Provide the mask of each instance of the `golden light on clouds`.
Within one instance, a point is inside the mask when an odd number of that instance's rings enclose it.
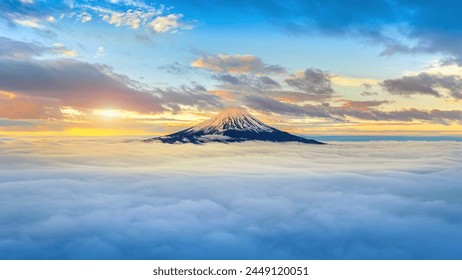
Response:
[[[1,91],[0,89],[0,97],[5,97],[9,99],[13,99],[17,96],[13,93],[8,91]]]
[[[106,109],[104,110],[95,110],[94,109],[93,114],[98,115],[105,117],[114,118],[119,118],[124,116],[124,112],[120,110]]]
[[[372,86],[380,84],[380,80],[376,79],[369,78],[351,77],[339,75],[333,75],[331,79],[332,83],[340,86],[353,87],[360,87],[364,85],[365,84],[371,85]]]
[[[72,127],[74,128],[69,128],[65,130],[62,134],[66,135],[67,136],[121,136],[142,135],[152,135],[152,133],[149,133],[145,131],[139,130],[133,130],[114,128],[82,128]]]

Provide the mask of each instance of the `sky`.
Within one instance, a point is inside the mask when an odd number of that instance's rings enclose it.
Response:
[[[0,0],[0,136],[47,136],[162,135],[193,125],[231,106],[245,107],[254,115],[270,125],[294,133],[305,135],[462,135],[462,22],[458,13],[462,8],[460,1],[445,0],[361,1],[313,0],[309,1],[247,0],[224,1],[190,0],[186,1],[88,0],[47,1],[43,0]]]
[[[460,187],[462,168],[462,142],[380,142],[352,143],[340,142],[318,145],[246,142],[229,145],[220,143],[173,145],[150,143],[115,141],[113,137],[28,138],[14,140],[0,138],[0,225],[0,259],[341,259],[462,259],[462,191]]]

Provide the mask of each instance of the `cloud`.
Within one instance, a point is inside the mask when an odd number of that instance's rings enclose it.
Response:
[[[55,23],[58,15],[62,18],[73,18],[82,23],[87,23],[99,20],[111,25],[118,27],[127,27],[131,29],[137,29],[144,28],[159,33],[175,33],[181,30],[193,29],[192,21],[187,22],[182,19],[184,15],[177,13],[167,14],[173,8],[162,5],[155,5],[141,1],[69,1],[55,2],[50,4],[45,1],[32,1],[28,2],[10,1],[1,4],[2,13],[0,13],[0,18],[5,19],[11,26],[20,26],[42,30],[42,33],[51,31],[47,29],[51,23]]]
[[[378,84],[379,80],[368,78],[362,78],[352,77],[337,75],[331,75],[331,82],[337,85],[351,87],[356,87],[363,86],[366,84],[370,86],[370,84]]]
[[[53,16],[48,16],[46,19],[47,22],[52,23],[56,22],[56,18]]]
[[[326,96],[332,96],[335,92],[331,85],[331,79],[332,75],[327,72],[317,69],[307,69],[303,72],[299,72],[293,75],[289,78],[285,80],[288,85],[298,90],[302,91],[306,93],[311,94]]]
[[[369,3],[359,0],[350,1],[332,0],[292,1],[284,2],[276,0],[261,1],[257,0],[240,1],[238,6],[233,2],[222,0],[215,1],[211,4],[204,0],[189,1],[189,7],[198,7],[205,12],[214,9],[218,17],[226,14],[229,21],[242,22],[243,18],[265,19],[285,33],[290,35],[307,36],[320,35],[337,37],[341,36],[363,40],[369,43],[382,45],[384,49],[382,55],[391,55],[395,53],[434,53],[452,57],[454,62],[460,62],[462,57],[462,25],[458,11],[462,9],[462,5],[459,1],[447,0],[437,2],[429,0],[417,1],[408,0],[398,1],[379,0]]]
[[[228,73],[222,74],[215,74],[210,77],[220,82],[217,86],[219,90],[224,90],[230,94],[234,94],[236,98],[242,97],[246,95],[252,96],[258,94],[268,97],[272,97],[278,100],[286,102],[298,103],[308,101],[315,101],[320,102],[333,97],[334,90],[332,89],[330,80],[331,76],[329,73],[316,69],[308,69],[304,72],[298,72],[285,79],[286,84],[300,91],[287,90],[288,87],[281,84],[271,76],[260,74],[232,74]],[[249,100],[253,98],[251,96]]]
[[[161,97],[161,102],[166,106],[170,108],[175,112],[179,112],[181,110],[179,105],[183,105],[193,107],[195,107],[200,110],[209,109],[223,108],[224,106],[221,102],[221,98],[216,95],[209,93],[206,88],[201,85],[196,83],[192,83],[191,85],[183,85],[177,88],[173,87],[162,88],[158,88],[154,91]]]
[[[99,58],[105,56],[105,51],[104,47],[98,47],[97,51],[95,55],[95,58]]]
[[[76,57],[79,55],[75,50],[71,50],[66,47],[63,43],[53,43],[51,47],[47,47],[36,43],[31,43],[19,41],[4,37],[0,37],[0,59],[5,59],[24,60],[29,59],[36,58],[49,53],[53,53],[66,56],[72,57]]]
[[[246,105],[254,109],[262,111],[268,113],[274,113],[283,115],[300,116],[305,116],[317,118],[323,118],[333,120],[340,120],[328,112],[323,106],[303,105],[298,105],[290,103],[284,102],[279,101],[272,98],[262,96],[254,95],[244,96],[243,100]]]
[[[178,31],[180,29],[184,30],[191,29],[192,25],[184,23],[180,21],[183,17],[183,15],[181,14],[169,14],[171,15],[163,16],[159,16],[149,23],[149,25],[154,32],[159,33],[163,33],[170,32],[174,33]]]
[[[3,92],[0,91],[0,118],[13,119],[61,119],[62,117],[61,112],[56,108],[51,107],[49,103],[44,100],[39,99],[31,97],[18,95],[13,93]]]
[[[344,100],[339,100],[343,102],[342,107],[347,108],[370,109],[369,108],[373,107],[377,107],[385,104],[389,104],[393,103],[393,102],[385,100],[374,100],[364,101]]]
[[[34,140],[15,139],[4,142],[0,138],[0,190],[0,220],[3,226],[0,230],[0,259],[460,259],[462,255],[460,236],[462,232],[462,201],[458,194],[462,164],[460,155],[461,144],[452,142],[402,142],[334,143],[322,146],[265,143],[215,144],[201,146],[150,144],[129,142],[62,139]]]
[[[19,118],[23,116],[27,118],[59,118],[60,107],[69,107],[80,110],[89,111],[96,109],[118,109],[147,114],[164,112],[168,107],[175,112],[181,111],[181,105],[202,109],[219,108],[223,107],[219,97],[210,93],[202,86],[196,83],[189,85],[183,85],[177,88],[172,87],[162,88],[151,88],[127,77],[116,73],[108,65],[94,64],[88,63],[73,59],[43,59],[39,60],[34,58],[49,52],[59,53],[68,56],[77,56],[77,52],[67,49],[62,43],[56,43],[50,48],[0,37],[0,92],[22,98],[8,101],[10,108],[16,108],[17,114],[12,113],[12,109],[6,110],[1,115],[8,118]],[[97,55],[104,55],[104,48],[99,47]],[[30,108],[30,113],[26,113],[20,108]],[[7,95],[0,94],[2,98]]]
[[[175,33],[181,30],[193,29],[193,25],[182,20],[184,16],[181,14],[164,14],[169,10],[162,5],[156,7],[150,4],[140,2],[126,1],[116,1],[109,3],[87,4],[78,6],[81,11],[76,17],[83,23],[93,20],[94,15],[98,17],[103,21],[111,25],[118,27],[127,27],[134,29],[145,28],[156,33]]]
[[[86,109],[101,108],[118,108],[148,113],[153,112],[160,112],[164,110],[161,105],[159,97],[130,86],[130,80],[126,77],[116,74],[108,66],[91,64],[69,59],[62,59],[58,60],[31,60],[27,61],[7,60],[1,61],[2,65],[0,72],[0,89],[38,98],[47,98],[58,101],[60,105]]]
[[[170,64],[160,66],[159,69],[162,70],[166,71],[168,73],[178,75],[185,75],[189,73],[192,69],[192,67],[188,65],[183,64],[177,61],[174,62]]]
[[[73,57],[78,57],[79,55],[77,51],[68,49],[63,43],[54,43],[53,46],[52,51],[59,54],[66,56]]]
[[[360,94],[363,96],[375,96],[379,94],[376,92],[368,91],[364,91]]]
[[[82,23],[86,23],[92,20],[93,19],[92,15],[87,12],[83,12],[79,14],[78,13],[77,17]]]
[[[153,16],[152,14],[146,14],[140,11],[115,12],[112,12],[112,11],[107,14],[102,15],[102,20],[107,22],[108,23],[117,27],[123,26],[127,26],[133,29],[137,29],[139,28],[142,21],[142,20],[146,21],[146,18],[149,18]]]
[[[460,77],[455,75],[447,75],[424,73],[419,73],[421,74],[410,76],[404,76],[400,78],[384,80],[381,84],[383,88],[392,94],[397,95],[409,96],[414,94],[429,95],[437,97],[445,97],[444,90],[448,91],[450,96],[456,99],[462,99],[462,81]]]
[[[307,101],[322,102],[326,100],[326,97],[320,95],[308,94],[304,92],[295,91],[273,90],[274,91],[269,91],[265,92],[266,95],[283,102],[296,103],[302,103]]]
[[[383,44],[385,48],[382,54],[390,55],[394,53],[440,53],[460,58],[462,54],[461,50],[462,40],[456,39],[460,36],[461,25],[457,12],[461,7],[460,3],[450,0],[437,3],[433,1],[377,1],[369,5],[347,3],[343,1],[333,0],[327,4],[321,1],[304,2],[297,5],[281,5],[280,9],[282,16],[278,16],[292,32],[305,33],[316,30],[326,34],[361,36]],[[398,35],[391,36],[389,30],[395,30]]]
[[[260,75],[258,76],[242,74],[238,75],[222,74],[214,75],[211,77],[221,83],[217,86],[222,89],[239,92],[258,92],[280,88],[280,84],[269,76]]]
[[[41,29],[45,28],[44,27],[41,23],[41,20],[36,18],[27,18],[25,19],[16,19],[12,20],[17,24],[26,27]]]
[[[44,31],[50,24],[55,22],[55,18],[53,15],[63,11],[67,10],[66,5],[63,3],[57,2],[50,5],[45,1],[2,1],[0,4],[0,8],[2,12],[0,12],[0,17],[12,26],[21,26]]]
[[[301,116],[326,119],[341,122],[347,122],[352,120],[385,121],[397,121],[406,122],[419,121],[429,123],[436,123],[446,125],[453,123],[462,123],[462,110],[450,110],[446,111],[438,110],[421,110],[413,108],[390,111],[382,111],[377,109],[371,108],[383,104],[389,101],[354,101],[345,103],[343,106],[337,107],[331,106],[327,103],[323,103],[319,105],[306,104],[302,105],[280,101],[269,97],[258,95],[250,95],[242,98],[243,102],[252,109],[259,110],[264,112],[284,115]]]
[[[154,8],[147,10],[125,10],[121,11],[113,10],[109,8],[105,8],[93,6],[85,6],[89,10],[83,11],[91,16],[90,12],[94,12],[105,22],[111,25],[118,27],[124,26],[129,27],[133,29],[138,29],[141,24],[145,24],[151,18],[161,13]]]
[[[263,62],[260,58],[250,55],[237,55],[219,54],[217,55],[206,55],[198,58],[190,64],[194,67],[205,69],[213,72],[220,73],[243,74],[254,74],[258,75],[271,74],[279,74],[287,72],[282,66],[276,65],[269,65]]]
[[[40,56],[50,50],[48,48],[40,45],[13,40],[9,38],[3,37],[0,36],[0,58],[15,59],[25,59],[37,56]]]

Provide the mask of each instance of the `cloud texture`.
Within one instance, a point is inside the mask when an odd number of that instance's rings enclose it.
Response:
[[[0,138],[0,245],[0,259],[288,259],[462,259],[462,202],[461,198],[462,144],[452,142],[401,142],[333,143],[323,146],[292,144],[248,143],[232,145],[214,144],[201,146],[152,144],[106,140],[17,140]]]

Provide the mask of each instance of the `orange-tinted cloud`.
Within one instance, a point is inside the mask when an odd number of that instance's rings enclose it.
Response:
[[[3,60],[0,70],[0,90],[17,92],[26,96],[53,100],[60,106],[69,106],[82,109],[105,108],[117,108],[148,113],[164,111],[159,97],[146,91],[138,89],[128,77],[116,74],[107,66],[91,64],[69,59],[59,60],[30,60],[26,61],[16,60]]]
[[[385,100],[374,100],[364,101],[344,100],[338,100],[343,103],[341,107],[344,108],[352,108],[358,110],[368,110],[373,107],[378,107],[382,105],[387,104],[393,103],[393,102]]]
[[[234,100],[234,93],[232,91],[224,90],[211,90],[207,91],[209,92],[224,99],[229,100]]]
[[[15,119],[47,119],[52,118],[57,119],[62,117],[60,111],[51,107],[46,106],[43,102],[35,98],[29,97],[19,96],[16,94],[10,93],[10,95],[6,95],[5,92],[1,92],[0,97],[0,118]]]

